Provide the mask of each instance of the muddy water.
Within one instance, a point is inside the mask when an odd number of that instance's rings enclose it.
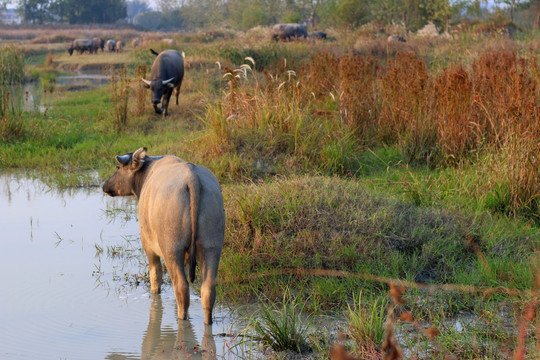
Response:
[[[146,270],[146,259],[141,255],[138,226],[134,211],[136,205],[134,198],[112,198],[104,196],[99,188],[75,189],[64,191],[51,190],[38,181],[12,175],[0,174],[0,227],[1,231],[0,272],[0,359],[104,359],[237,358],[229,349],[233,341],[230,334],[239,331],[238,312],[218,303],[215,309],[215,322],[213,326],[204,326],[200,297],[192,290],[188,321],[177,321],[176,304],[171,286],[166,286],[161,295],[152,295],[145,284],[137,286],[135,279]]]

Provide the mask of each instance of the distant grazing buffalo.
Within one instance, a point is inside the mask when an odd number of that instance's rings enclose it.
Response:
[[[87,50],[90,54],[94,52],[94,44],[92,39],[74,39],[68,48],[68,51],[71,57],[74,51],[77,51],[79,55],[83,53]]]
[[[118,53],[122,51],[124,46],[124,45],[123,41],[119,40],[116,44],[115,51]]]
[[[102,52],[104,51],[104,47],[105,43],[103,39],[101,38],[95,37],[91,40],[93,40],[93,44],[96,54],[99,48]]]
[[[174,89],[176,89],[176,103],[178,106],[178,101],[179,93],[184,74],[184,66],[183,57],[178,51],[171,49],[158,53],[151,49],[150,50],[153,54],[157,56],[151,68],[150,80],[142,79],[145,87],[151,89],[152,95],[152,101],[153,107],[156,113],[161,114],[164,110],[164,115],[168,115],[168,110],[169,100]],[[162,102],[162,107],[157,106]]]
[[[168,38],[164,38],[163,40],[162,38],[162,42],[168,45],[175,45],[175,40],[173,39]]]
[[[140,148],[134,152],[116,157],[117,172],[103,184],[102,188],[105,193],[111,196],[126,196],[135,195],[138,199],[138,215],[142,245],[148,258],[151,293],[160,293],[162,280],[162,264],[160,258],[163,258],[172,282],[177,304],[177,317],[186,320],[190,300],[189,285],[184,266],[188,265],[190,282],[195,280],[196,261],[201,261],[202,281],[200,292],[205,324],[212,324],[212,311],[216,296],[216,281],[220,259],[224,241],[225,221],[224,203],[219,182],[212,172],[205,167],[193,164],[171,155],[159,156],[148,156],[146,148]]]
[[[406,42],[406,39],[404,37],[397,35],[391,35],[387,38],[387,42],[389,43],[398,42]]]
[[[318,39],[322,40],[327,38],[327,34],[325,32],[319,31],[314,31],[309,33],[309,37],[313,39]]]
[[[271,29],[271,35],[273,40],[278,41],[278,40],[287,41],[299,38],[307,38],[308,34],[306,28],[302,25],[294,23],[287,24],[275,24]]]
[[[116,41],[111,39],[108,39],[105,45],[105,49],[109,52],[115,52],[116,48]]]
[[[131,44],[133,45],[131,46],[135,48],[141,45],[141,40],[139,38],[134,38],[136,39],[133,39]]]

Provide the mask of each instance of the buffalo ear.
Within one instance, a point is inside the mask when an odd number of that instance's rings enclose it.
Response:
[[[141,147],[133,153],[132,158],[132,167],[134,171],[136,171],[140,170],[144,163],[146,155],[147,150],[146,147]]]
[[[176,85],[171,83],[168,83],[166,86],[170,88],[175,88]]]

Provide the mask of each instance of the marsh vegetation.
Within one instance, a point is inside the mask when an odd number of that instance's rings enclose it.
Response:
[[[111,54],[71,57],[61,48],[52,51],[48,61],[45,50],[25,49],[34,56],[22,72],[47,81],[59,69],[102,69],[113,78],[109,87],[76,92],[53,88],[54,102],[46,113],[26,111],[4,100],[0,109],[0,168],[29,170],[54,187],[96,186],[114,170],[114,156],[145,145],[151,155],[172,154],[210,168],[222,182],[227,218],[226,238],[218,282],[219,300],[238,303],[260,301],[262,311],[250,326],[250,336],[279,351],[283,347],[325,358],[336,341],[362,358],[375,358],[401,347],[409,358],[507,359],[522,350],[526,359],[538,356],[537,314],[540,229],[540,103],[539,34],[525,32],[515,39],[499,34],[478,34],[466,29],[448,38],[412,38],[406,43],[390,44],[372,28],[354,32],[329,32],[331,40],[272,43],[264,27],[247,32],[220,30],[174,36],[176,49],[185,54],[186,71],[179,106],[171,105],[168,117],[155,115],[139,83],[154,59],[148,48],[159,51],[171,45],[150,41],[141,48],[128,47],[119,59]],[[307,329],[298,311],[309,317],[328,316],[342,319],[346,325],[325,334]],[[119,277],[137,286],[150,286],[143,275]],[[115,255],[119,249],[99,244],[95,251]],[[294,343],[281,346],[281,341],[295,339]],[[125,32],[126,40],[139,34]]]

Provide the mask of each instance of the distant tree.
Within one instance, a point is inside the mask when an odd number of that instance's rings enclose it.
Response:
[[[284,12],[284,4],[282,0],[229,0],[225,2],[224,1],[222,11],[224,20],[232,27],[246,29],[259,25],[270,25],[279,22]]]
[[[356,27],[362,24],[369,22],[371,16],[370,1],[366,0],[339,0],[337,6],[337,12],[342,23],[347,26]]]
[[[520,1],[518,0],[502,0],[503,3],[508,7],[510,16],[510,19],[513,23],[514,19],[514,12]]]
[[[459,7],[457,2],[453,7],[449,0],[432,0],[425,3],[424,13],[424,17],[426,21],[430,21],[434,23],[438,28],[443,30],[447,33],[449,31],[450,19],[457,14]]]
[[[242,14],[242,28],[247,30],[256,26],[261,25],[268,25],[269,19],[268,14],[260,7],[251,6],[246,8],[245,8]]]
[[[136,15],[142,12],[150,11],[151,10],[148,5],[146,1],[142,0],[132,0],[126,2],[127,17],[132,21]]]
[[[534,29],[540,29],[540,0],[533,0],[531,6],[534,12],[534,23],[533,25]]]
[[[17,12],[19,13],[26,23],[41,24],[49,22],[53,19],[53,15],[51,11],[51,1],[47,0],[18,0]]]
[[[172,9],[167,12],[163,14],[162,22],[160,23],[159,28],[160,29],[181,29],[184,27],[184,23],[182,11],[181,9]]]
[[[175,9],[179,9],[184,5],[185,1],[181,0],[156,0],[157,5],[159,10],[164,14],[170,11]]]
[[[297,23],[301,22],[307,18],[304,13],[303,9],[300,2],[296,0],[285,0],[284,8],[282,14],[281,18],[281,22],[288,23]]]
[[[57,13],[63,21],[72,24],[106,23],[112,23],[118,20],[126,18],[127,14],[127,8],[124,0],[57,0],[55,8]]]
[[[193,29],[199,29],[217,26],[223,22],[224,18],[224,10],[225,8],[221,0],[185,0],[181,8],[184,21],[187,27]]]
[[[162,22],[164,17],[162,12],[158,11],[148,11],[137,14],[134,18],[133,23],[145,29],[150,30],[157,30],[160,26]]]
[[[516,3],[515,10],[520,11],[528,15],[533,29],[540,29],[540,0],[530,0],[528,1],[521,1]],[[513,14],[510,14],[512,20],[513,22]]]
[[[337,9],[337,0],[323,0],[319,1],[318,8],[318,17],[324,26],[334,26],[338,24],[339,20]]]

